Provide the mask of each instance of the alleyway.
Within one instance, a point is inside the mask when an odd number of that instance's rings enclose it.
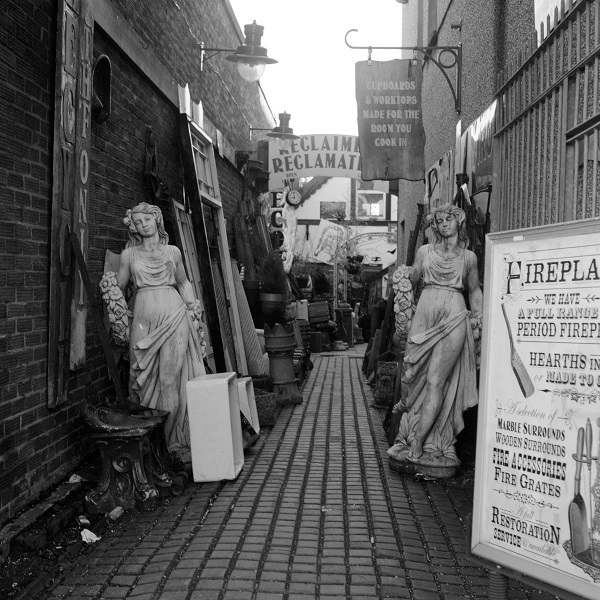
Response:
[[[361,369],[364,346],[344,352],[314,356],[314,368],[304,388],[304,404],[284,408],[273,430],[267,430],[246,453],[244,469],[236,481],[201,485],[190,483],[182,494],[152,513],[128,513],[111,533],[74,560],[47,598],[89,599],[128,598],[160,600],[309,600],[314,598],[448,600],[487,597],[487,574],[465,560],[467,515],[471,510],[471,486],[459,481],[427,482],[401,477],[389,469],[381,413],[370,406],[372,395]],[[547,600],[551,597],[511,582],[509,597]]]

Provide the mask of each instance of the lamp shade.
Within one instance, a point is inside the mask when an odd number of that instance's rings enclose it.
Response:
[[[257,25],[255,20],[252,25],[245,25],[244,30],[246,38],[245,43],[237,48],[234,53],[226,57],[227,60],[237,63],[238,72],[247,81],[252,82],[256,81],[260,78],[264,71],[266,64],[270,64],[277,63],[277,60],[268,57],[266,48],[261,47],[261,38],[265,27]]]
[[[266,134],[269,137],[277,138],[282,139],[298,139],[300,136],[293,134],[293,129],[289,127],[289,123],[291,115],[286,112],[279,114],[280,124],[279,126],[274,128],[271,132]]]
[[[250,62],[245,62],[238,59],[236,64],[239,73],[242,78],[248,82],[253,82],[258,81],[264,72],[266,65],[265,63],[257,63],[253,64]]]

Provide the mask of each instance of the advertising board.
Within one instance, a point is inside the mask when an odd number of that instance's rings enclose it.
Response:
[[[472,554],[585,598],[600,598],[600,222],[600,218],[488,235],[486,249],[484,311],[473,528],[471,544]]]

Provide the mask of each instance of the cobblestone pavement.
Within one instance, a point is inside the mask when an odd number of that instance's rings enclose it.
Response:
[[[388,468],[387,445],[379,411],[371,407],[372,395],[361,369],[363,352],[349,350],[344,353],[314,356],[314,368],[303,390],[304,404],[284,408],[274,428],[263,432],[257,442],[245,452],[245,466],[236,481],[188,485],[183,493],[152,513],[129,512],[103,539],[72,560],[46,598],[61,599],[235,600],[383,599],[442,600],[487,598],[487,573],[465,559],[467,514],[472,510],[471,488],[454,482],[428,482],[402,477]],[[508,597],[547,600],[552,597],[511,582]]]

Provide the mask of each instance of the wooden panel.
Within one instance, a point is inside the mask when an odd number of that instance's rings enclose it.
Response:
[[[77,82],[77,122],[75,144],[75,173],[73,190],[72,231],[77,235],[83,260],[87,261],[88,235],[88,207],[90,180],[91,103],[92,98],[93,22],[90,5],[82,2],[81,9],[79,46],[80,46]],[[70,369],[76,370],[84,367],[86,355],[86,342],[87,300],[85,288],[80,270],[74,273],[73,292],[71,303]]]
[[[184,167],[184,174],[185,186],[190,204],[191,216],[197,252],[200,280],[205,304],[207,324],[213,348],[216,369],[219,373],[227,370],[216,301],[210,252],[202,208],[202,200],[198,189],[193,158],[192,144],[188,124],[188,118],[186,114],[181,114],[179,124],[180,141],[182,146],[182,159]]]
[[[247,367],[239,314],[235,294],[225,222],[221,201],[213,148],[211,141],[186,114],[182,113],[180,117],[180,135],[184,152],[184,169],[187,189],[192,200],[190,204],[194,223],[194,232],[202,247],[198,249],[198,256],[202,259],[204,266],[201,273],[203,287],[211,281],[211,306],[206,308],[211,311],[214,319],[219,314],[220,332],[224,358],[227,341],[222,335],[227,326],[232,332],[233,348],[238,374],[247,375]],[[206,231],[204,210],[207,210],[214,225],[216,233],[216,248],[209,246]],[[222,309],[215,295],[217,283],[223,288],[225,312],[218,312]],[[217,259],[219,267],[218,273],[209,262],[213,259]],[[228,324],[222,320],[228,316]],[[215,334],[212,338],[216,348]],[[196,220],[201,231],[197,231]],[[210,331],[217,333],[214,327]]]
[[[215,277],[215,293],[217,301],[217,308],[220,322],[222,327],[221,334],[223,341],[225,357],[228,371],[240,371],[236,362],[236,354],[234,350],[235,343],[232,328],[228,316],[227,301],[222,277]],[[219,265],[217,261],[213,259],[213,273],[219,273]]]
[[[195,296],[202,304],[202,310],[206,318],[205,300],[201,283],[200,271],[195,239],[192,226],[191,217],[183,205],[171,199],[172,210],[174,215],[177,226],[178,243],[182,251],[184,262],[188,277],[194,290]],[[209,329],[205,322],[204,331],[204,338],[206,345],[207,362],[212,371],[216,373],[216,367],[214,353]]]
[[[77,2],[78,12],[73,1],[61,0],[58,5],[54,121],[52,212],[51,222],[48,345],[48,407],[53,408],[67,401],[70,369],[73,287],[74,272],[69,231],[72,226],[82,235],[81,247],[85,250],[87,235],[87,187],[89,179],[89,141],[91,85],[92,20],[91,5],[87,0]],[[77,317],[75,321],[74,366],[81,364],[81,348],[85,349],[85,297],[81,280],[77,278],[77,295],[73,305]],[[77,193],[77,205],[73,200]]]

